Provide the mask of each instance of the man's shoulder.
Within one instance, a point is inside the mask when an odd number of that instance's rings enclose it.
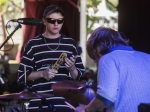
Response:
[[[41,34],[39,35],[34,37],[30,39],[31,41],[36,40],[41,40],[42,39],[42,35]]]
[[[65,39],[72,39],[72,38],[63,34],[61,34],[62,38]]]
[[[31,43],[29,42],[34,42],[41,41],[42,40],[42,36],[40,35],[37,36],[32,38],[27,42]]]
[[[28,46],[32,45],[30,46],[36,45],[40,44],[38,43],[41,42],[42,38],[42,36],[40,35],[37,36],[30,39],[29,40],[26,45]]]
[[[61,34],[62,35],[62,39],[65,40],[67,41],[65,42],[71,42],[72,43],[73,42],[74,44],[75,40],[74,39],[68,36]]]

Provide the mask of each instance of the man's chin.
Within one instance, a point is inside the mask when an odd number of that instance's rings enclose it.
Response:
[[[53,35],[55,35],[59,34],[59,32],[52,32]]]

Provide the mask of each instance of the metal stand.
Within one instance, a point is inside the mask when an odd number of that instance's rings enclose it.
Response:
[[[28,112],[29,105],[29,101],[24,101],[25,111],[26,112]]]
[[[25,99],[24,98],[23,103],[24,109],[23,107],[23,112],[28,112],[30,101],[31,100],[27,100]],[[25,73],[25,83],[24,84],[25,86],[23,91],[26,92],[28,92],[30,87],[27,85],[26,74],[26,67],[24,67]]]
[[[21,26],[19,23],[16,28],[14,30],[6,39],[2,44],[0,47],[0,50],[5,44],[12,36],[16,31],[17,30],[22,27]]]

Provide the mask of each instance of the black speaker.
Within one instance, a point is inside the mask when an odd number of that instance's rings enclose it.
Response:
[[[150,112],[150,103],[140,103],[138,106],[138,112]]]

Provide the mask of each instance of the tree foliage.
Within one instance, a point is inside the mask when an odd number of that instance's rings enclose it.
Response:
[[[118,0],[106,0],[106,4],[108,8],[112,11],[117,11]]]
[[[24,1],[22,0],[0,0],[0,13],[4,15],[5,15],[6,18],[9,19],[16,17],[19,17],[20,15],[23,11],[23,8],[25,7],[21,7]]]
[[[0,12],[3,12],[7,3],[8,3],[8,0],[0,0]]]
[[[92,29],[94,23],[100,19],[92,16],[89,16],[87,13],[87,27],[88,25],[87,29],[87,33],[88,35],[91,31],[92,32],[91,28]],[[97,7],[101,1],[102,0],[87,0],[87,9],[90,8],[92,8],[95,14],[98,10]],[[88,9],[87,12],[88,14]]]
[[[88,11],[89,8],[92,8],[95,14],[98,10],[97,6],[103,1],[101,0],[87,0],[87,27],[88,25],[87,30],[87,35],[91,33],[92,32],[92,28],[95,22],[99,21],[101,18],[96,17],[88,15],[89,12]],[[118,9],[116,8],[118,4],[118,0],[106,0],[106,5],[108,8],[109,9],[112,11],[116,11]]]

